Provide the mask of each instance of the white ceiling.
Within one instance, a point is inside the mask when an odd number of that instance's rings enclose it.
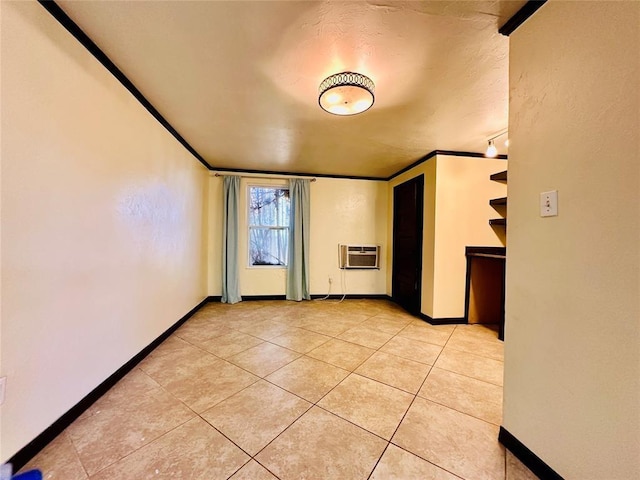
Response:
[[[290,1],[57,1],[60,6],[109,57],[180,134],[214,168],[387,177],[433,150],[485,151],[487,139],[506,128],[508,103],[508,39],[497,31],[526,1],[403,1],[383,0],[340,2]],[[337,117],[318,108],[318,85],[328,75],[349,69],[369,76],[376,84],[376,104],[365,113],[351,117]],[[499,153],[507,153],[499,142]]]

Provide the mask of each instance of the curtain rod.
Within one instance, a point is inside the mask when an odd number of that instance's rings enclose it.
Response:
[[[316,177],[310,177],[290,176],[284,175],[276,177],[260,176],[244,175],[240,175],[241,178],[258,179],[278,180],[281,179],[306,179],[312,182],[316,181]],[[219,177],[224,175],[217,172],[213,176]]]

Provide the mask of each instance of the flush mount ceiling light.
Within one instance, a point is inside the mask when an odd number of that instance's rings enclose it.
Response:
[[[345,116],[359,114],[369,109],[374,104],[374,92],[375,86],[372,80],[365,75],[353,72],[341,72],[330,76],[323,80],[319,88],[319,105],[326,111],[332,114]]]

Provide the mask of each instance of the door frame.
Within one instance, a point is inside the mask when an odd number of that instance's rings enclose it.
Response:
[[[395,302],[394,289],[396,270],[396,228],[397,224],[396,205],[396,188],[400,187],[409,183],[416,183],[419,187],[419,198],[416,197],[416,238],[418,239],[417,266],[417,311],[411,313],[420,316],[422,304],[422,280],[423,258],[424,226],[424,196],[425,174],[420,174],[393,187],[393,207],[392,214],[393,218],[392,225],[392,267],[391,278],[391,297]]]

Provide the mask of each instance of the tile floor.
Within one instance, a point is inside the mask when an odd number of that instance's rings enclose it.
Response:
[[[244,302],[233,306],[210,302],[61,434],[24,468],[42,468],[46,479],[75,480],[207,479],[292,479],[441,479],[531,480],[537,478],[496,441],[501,420],[503,364],[502,347],[495,330],[482,326],[432,326],[407,314],[390,302],[382,300],[332,300],[295,303],[282,301]]]

